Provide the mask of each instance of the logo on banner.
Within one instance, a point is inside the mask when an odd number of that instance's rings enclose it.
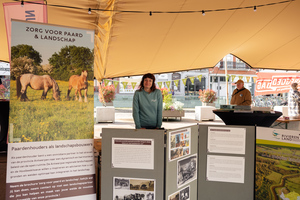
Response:
[[[279,139],[280,141],[280,134],[278,133],[274,130],[273,133],[273,135],[275,139]]]
[[[272,134],[273,138],[273,139],[280,140],[283,142],[293,142],[300,143],[300,134],[297,135],[293,134],[287,134],[283,132],[284,133],[278,133],[278,130],[273,130]]]
[[[186,85],[186,80],[188,79],[184,78],[186,79],[182,79],[183,84]]]

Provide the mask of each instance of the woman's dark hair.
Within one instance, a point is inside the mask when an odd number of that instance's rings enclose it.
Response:
[[[2,81],[0,77],[0,86],[2,83]]]
[[[145,78],[149,78],[153,80],[153,83],[150,89],[152,93],[156,88],[155,81],[155,76],[153,74],[149,73],[148,73],[144,75],[143,76],[139,86],[139,91],[142,91],[144,88],[144,82]]]

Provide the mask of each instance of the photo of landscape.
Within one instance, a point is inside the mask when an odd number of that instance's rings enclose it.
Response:
[[[295,145],[288,143],[259,140],[256,146],[256,165],[255,188],[255,195],[257,200],[264,200],[268,199],[277,200],[300,200],[300,149],[299,145]]]

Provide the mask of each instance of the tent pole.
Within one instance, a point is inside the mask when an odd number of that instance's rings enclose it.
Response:
[[[228,96],[228,82],[227,73],[228,75],[227,70],[227,57],[225,56],[224,58],[225,60],[224,64],[225,62],[225,73],[226,87],[226,103],[227,105],[229,101]]]

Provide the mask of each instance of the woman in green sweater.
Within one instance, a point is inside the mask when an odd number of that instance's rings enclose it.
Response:
[[[156,88],[154,75],[150,73],[144,75],[141,81],[139,88],[135,93],[133,99],[133,116],[136,128],[137,129],[152,129],[161,128],[162,122],[162,95],[160,90]]]

